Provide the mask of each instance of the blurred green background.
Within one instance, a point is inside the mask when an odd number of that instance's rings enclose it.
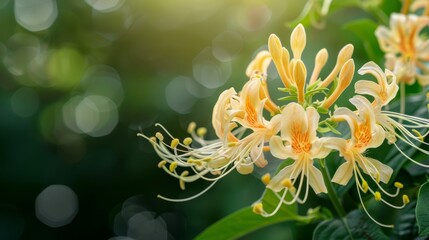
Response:
[[[152,136],[158,129],[153,124],[160,122],[179,138],[186,137],[186,126],[191,120],[209,128],[209,138],[214,136],[211,126],[211,110],[219,94],[227,88],[235,87],[238,92],[247,79],[244,73],[247,65],[258,50],[265,49],[269,34],[276,33],[287,47],[291,30],[286,23],[299,15],[305,3],[300,1],[270,0],[233,1],[221,0],[192,1],[188,0],[143,1],[137,0],[93,0],[67,1],[45,0],[0,0],[0,239],[190,239],[221,218],[256,201],[264,189],[257,172],[251,176],[242,176],[234,172],[221,181],[207,193],[195,200],[184,203],[170,203],[156,198],[157,194],[177,198],[193,195],[208,186],[205,182],[188,183],[186,191],[181,191],[177,180],[170,177],[157,167],[158,159],[149,143],[136,136],[139,131]],[[329,66],[334,66],[337,52],[347,43],[354,43],[357,68],[368,59],[359,40],[350,32],[343,29],[344,23],[367,15],[356,7],[330,13],[322,29],[307,27],[307,46],[303,59],[311,70],[316,52],[325,46],[330,54]],[[268,239],[309,238],[314,225],[298,226],[289,222],[258,231],[245,238],[252,239]],[[269,83],[274,95],[280,83],[274,68],[270,67]]]

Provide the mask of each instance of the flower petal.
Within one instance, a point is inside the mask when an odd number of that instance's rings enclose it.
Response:
[[[380,175],[380,181],[387,184],[388,183],[393,172],[393,169],[387,165],[386,165],[375,159],[369,158],[367,157],[366,159],[376,168]]]
[[[380,98],[381,87],[376,83],[371,81],[365,80],[360,80],[355,83],[355,92],[359,94],[368,95],[372,96],[377,99],[381,99]]]
[[[351,161],[346,161],[346,162],[340,165],[334,175],[331,181],[337,183],[341,185],[346,185],[349,181],[353,175],[353,167],[354,167]]]
[[[294,155],[291,148],[285,146],[281,138],[282,137],[276,136],[272,136],[269,143],[271,154],[274,156],[280,159],[285,159],[289,158]]]
[[[281,134],[284,139],[290,142],[291,142],[291,136],[293,135],[293,131],[297,131],[301,133],[306,133],[308,129],[308,121],[306,113],[302,106],[297,103],[293,102],[291,102],[284,108],[282,112],[283,122],[281,128]]]
[[[311,176],[307,176],[307,180],[308,180],[311,187],[312,187],[316,194],[322,193],[327,193],[327,191],[322,174],[319,169],[312,165],[309,169],[309,175]]]
[[[319,123],[320,116],[316,109],[312,107],[308,107],[306,111],[308,122],[308,128],[309,140],[311,143],[315,139],[317,134],[317,130]]]
[[[285,188],[282,184],[282,182],[286,179],[291,179],[291,180],[295,178],[301,173],[302,169],[301,165],[303,164],[299,161],[297,161],[290,165],[285,167],[278,172],[271,180],[269,184],[268,183],[267,188],[271,189],[276,192],[278,192],[284,189]]]

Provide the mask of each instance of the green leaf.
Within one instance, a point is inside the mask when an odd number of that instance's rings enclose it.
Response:
[[[368,218],[366,214],[360,210],[354,210],[347,215],[345,220],[346,220],[348,224],[350,229],[350,234],[343,224],[340,219],[336,219],[324,221],[319,224],[314,231],[313,236],[313,240],[338,239],[352,239],[356,240],[361,239],[367,239],[380,240],[389,239],[382,231],[380,227]]]
[[[378,26],[375,22],[369,19],[361,19],[345,24],[344,27],[345,29],[350,31],[357,35],[362,41],[365,50],[369,58],[376,62],[380,62],[383,59],[384,53],[380,50],[378,42],[375,35],[375,31]]]
[[[417,222],[419,229],[419,234],[420,236],[424,236],[429,235],[429,204],[428,206],[429,198],[429,182],[426,182],[426,183],[422,185],[419,191],[417,202],[416,210],[416,214]]]
[[[408,204],[405,207],[399,211],[397,219],[395,223],[395,227],[393,231],[394,236],[396,236],[396,239],[414,239],[418,237],[417,232],[418,234],[418,228],[416,220],[415,212],[416,206],[416,201],[412,201]]]
[[[195,238],[198,239],[235,239],[258,229],[277,223],[289,220],[295,220],[300,218],[297,214],[297,208],[296,204],[291,205],[283,205],[277,213],[271,217],[263,217],[252,212],[252,207],[247,207],[237,211],[226,217],[220,220],[208,228]],[[263,196],[262,201],[265,211],[272,211],[279,201],[272,191],[266,190]]]

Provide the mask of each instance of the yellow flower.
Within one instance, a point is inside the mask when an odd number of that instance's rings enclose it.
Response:
[[[296,201],[305,202],[308,195],[310,185],[316,193],[327,193],[321,172],[313,164],[313,160],[324,158],[329,154],[330,150],[324,147],[321,139],[316,136],[316,132],[320,118],[318,112],[312,107],[305,109],[300,105],[296,103],[289,103],[283,110],[281,115],[283,120],[281,124],[281,136],[276,136],[272,137],[269,144],[272,155],[280,159],[293,159],[294,163],[280,170],[269,182],[267,187],[275,192],[285,191],[279,203],[292,203]],[[287,191],[292,191],[294,196],[292,200],[288,202],[284,200]],[[303,199],[299,198],[304,182],[304,175],[306,178],[306,189]],[[294,185],[299,180],[298,186],[296,192]]]
[[[429,40],[422,38],[420,33],[424,27],[429,24],[429,17],[425,16],[420,16],[412,14],[406,15],[393,13],[390,18],[390,29],[384,26],[380,26],[377,28],[375,33],[378,39],[380,47],[386,54],[386,67],[396,74],[398,82],[403,82],[407,84],[413,84],[417,78],[419,84],[424,86],[429,84],[429,69],[424,65],[429,59]]]
[[[221,93],[213,109],[212,122],[217,138],[213,140],[205,140],[207,129],[203,128],[196,129],[195,123],[191,123],[188,128],[188,132],[191,136],[181,141],[170,134],[162,125],[158,124],[165,132],[170,140],[165,139],[162,133],[157,133],[155,137],[148,137],[142,134],[137,134],[149,140],[156,152],[163,160],[157,165],[170,175],[179,179],[180,187],[184,190],[186,182],[192,182],[198,179],[202,179],[213,182],[205,190],[191,197],[183,199],[172,199],[159,196],[161,198],[171,201],[186,201],[201,195],[220,179],[235,169],[242,174],[248,174],[253,172],[254,165],[264,167],[267,163],[264,156],[264,145],[269,142],[270,138],[278,133],[280,129],[280,115],[274,116],[268,121],[262,116],[265,108],[274,114],[279,111],[277,106],[269,97],[266,82],[266,71],[271,58],[268,52],[262,50],[251,63],[248,68],[250,79],[244,86],[239,94],[232,88],[228,89]],[[182,168],[189,169],[179,172]]]
[[[388,104],[395,96],[398,90],[394,74],[388,70],[382,71],[374,62],[369,62],[362,67],[359,71],[360,74],[372,74],[377,79],[377,83],[366,80],[361,80],[356,83],[355,86],[356,93],[370,95],[375,98],[372,104],[372,109],[375,115],[376,123],[384,129],[386,138],[390,144],[394,144],[398,150],[400,152],[408,159],[421,166],[428,167],[429,166],[416,161],[407,155],[396,143],[398,139],[427,155],[429,152],[418,145],[429,145],[428,143],[424,141],[424,137],[429,134],[428,132],[421,134],[419,130],[429,128],[429,120],[418,117],[386,110],[383,110],[382,107]],[[368,101],[360,96],[355,96],[355,98],[361,102]]]
[[[366,157],[362,154],[370,148],[375,148],[381,145],[385,138],[385,133],[382,127],[377,125],[374,113],[372,109],[372,105],[364,97],[355,96],[349,100],[358,108],[358,114],[347,108],[338,108],[334,113],[334,119],[347,121],[347,122],[350,127],[351,138],[348,140],[334,137],[330,138],[326,145],[339,151],[346,161],[337,170],[332,179],[333,182],[343,185],[347,184],[353,175],[354,172],[360,172],[359,167],[377,183],[381,181],[387,184],[393,171],[389,166],[385,165],[374,159]]]
[[[364,156],[364,153],[371,148],[376,148],[381,145],[385,138],[385,133],[383,128],[377,124],[375,115],[372,104],[365,98],[361,96],[355,96],[349,100],[358,110],[358,114],[346,108],[338,108],[334,113],[333,118],[338,121],[346,120],[350,128],[351,138],[347,140],[340,138],[333,137],[326,139],[326,146],[338,150],[340,154],[347,161],[340,165],[333,176],[332,181],[341,185],[346,185],[350,180],[354,176],[358,193],[363,209],[372,220],[378,224],[385,227],[393,227],[393,225],[386,225],[379,222],[372,217],[367,210],[362,200],[361,191],[364,193],[370,192],[377,201],[381,201],[391,207],[399,209],[405,206],[405,202],[400,206],[396,206],[391,204],[384,199],[379,191],[376,191],[369,186],[361,171],[368,175],[370,178],[383,193],[390,197],[395,197],[399,194],[399,190],[403,186],[400,184],[395,184],[397,191],[393,194],[386,191],[379,182],[388,183],[393,172],[393,169],[377,160]]]

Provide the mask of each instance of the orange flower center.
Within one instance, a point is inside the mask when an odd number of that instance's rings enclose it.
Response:
[[[354,136],[356,140],[355,147],[358,148],[367,147],[370,142],[372,137],[370,125],[365,123],[369,122],[367,121],[363,123],[358,125],[354,134]]]
[[[295,153],[299,153],[304,152],[308,153],[311,149],[312,145],[309,140],[309,136],[308,132],[304,133],[301,132],[298,126],[298,124],[294,124],[293,126],[292,137],[292,141],[291,146]]]
[[[263,126],[258,120],[258,114],[255,109],[253,105],[251,103],[249,98],[247,98],[246,103],[246,119],[249,124],[252,128],[264,128],[264,124]]]

